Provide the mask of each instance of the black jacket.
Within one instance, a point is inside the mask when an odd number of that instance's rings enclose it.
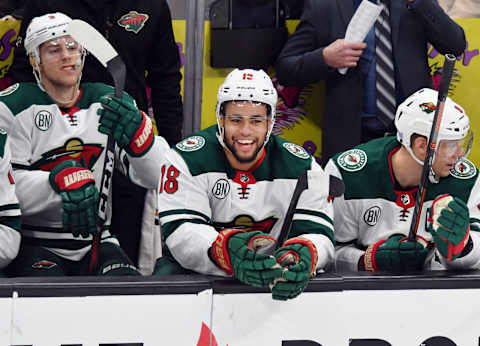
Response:
[[[306,85],[324,80],[326,85],[325,106],[322,127],[322,163],[324,164],[335,154],[359,144],[361,139],[361,121],[360,114],[363,103],[363,93],[364,77],[359,67],[349,69],[345,76],[326,65],[322,50],[337,39],[344,38],[347,26],[354,13],[354,0],[340,0],[323,1],[315,0],[306,0],[301,21],[293,35],[289,38],[277,60],[275,67],[279,81],[282,85]],[[427,52],[427,42],[431,43],[442,54],[451,53],[457,56],[462,54],[466,45],[466,41],[463,29],[446,15],[435,0],[422,0],[411,6],[407,6],[407,0],[396,0],[391,2],[390,15],[393,51],[395,63],[395,76],[399,103],[414,92],[424,87],[432,87]]]
[[[183,115],[180,87],[181,78],[179,52],[174,38],[169,7],[165,0],[78,0],[74,1],[56,0],[28,0],[26,4],[24,16],[19,36],[23,38],[27,27],[33,17],[53,12],[62,12],[74,19],[81,19],[91,24],[108,39],[126,64],[127,74],[125,89],[136,101],[139,109],[148,112],[146,85],[151,88],[154,115],[159,133],[171,144],[178,142],[181,138]],[[9,72],[14,81],[34,81],[32,69],[27,60],[22,40],[16,49],[13,65]],[[82,78],[82,82],[104,82],[112,86],[113,82],[107,71],[93,56],[87,55]],[[136,19],[140,25],[136,25],[133,17],[124,17],[131,11],[136,11],[139,15]]]

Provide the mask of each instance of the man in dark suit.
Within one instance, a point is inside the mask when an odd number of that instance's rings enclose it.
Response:
[[[300,86],[324,80],[326,84],[326,102],[323,116],[322,135],[322,164],[326,163],[328,159],[336,153],[373,138],[382,136],[386,133],[395,131],[393,121],[388,124],[381,122],[377,117],[375,75],[376,58],[375,49],[375,35],[373,27],[364,42],[347,42],[343,40],[348,24],[361,0],[306,0],[301,21],[296,30],[284,47],[276,63],[277,76],[281,84]],[[385,5],[389,10],[389,27],[393,65],[392,78],[395,82],[393,99],[398,106],[407,96],[424,87],[432,87],[427,55],[427,43],[430,42],[442,54],[450,53],[458,56],[463,53],[466,43],[463,29],[447,16],[435,0],[393,0]],[[340,74],[338,68],[348,67],[347,74]]]

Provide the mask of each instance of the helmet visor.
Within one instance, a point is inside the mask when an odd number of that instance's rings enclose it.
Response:
[[[439,144],[439,151],[447,156],[451,156],[455,155],[459,158],[464,157],[466,158],[469,154],[473,141],[473,131],[470,129],[467,134],[463,139],[453,140],[441,140]]]
[[[65,36],[53,39],[48,41],[44,43],[40,46],[40,60],[42,64],[48,64],[57,62],[61,61],[65,59],[70,59],[76,64],[80,64],[83,51],[82,47],[74,39],[69,36]]]

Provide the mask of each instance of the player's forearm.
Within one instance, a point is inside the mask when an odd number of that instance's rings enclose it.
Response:
[[[335,249],[333,244],[331,240],[327,236],[320,234],[304,234],[300,236],[311,241],[315,246],[317,250],[318,256],[318,260],[316,270],[325,269],[329,264],[333,262]]]
[[[0,224],[0,269],[4,268],[17,256],[20,245],[21,236],[19,232],[6,225]]]
[[[54,191],[49,182],[49,172],[37,170],[34,171],[14,170],[14,176],[16,184],[16,192],[22,211],[22,215],[25,216],[40,214],[47,212],[58,211],[59,214],[62,209],[62,201],[60,195]]]
[[[129,178],[136,184],[149,189],[156,189],[159,182],[161,169],[160,168],[160,163],[166,152],[170,149],[168,144],[163,137],[155,136],[153,145],[145,155],[138,157],[127,156],[129,164],[128,171]]]
[[[166,243],[172,255],[182,267],[189,269],[202,274],[226,276],[227,274],[212,262],[208,254],[209,249],[218,236],[218,232],[212,227],[207,225],[191,223],[186,222],[182,224],[166,239]]]
[[[335,266],[337,271],[351,271],[355,272],[358,271],[358,264],[360,259],[365,252],[357,248],[352,244],[344,246],[337,246],[335,254]]]

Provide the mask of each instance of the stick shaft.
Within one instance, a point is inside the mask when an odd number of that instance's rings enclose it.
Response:
[[[421,210],[422,210],[427,188],[428,178],[433,162],[434,155],[437,148],[437,139],[443,114],[445,103],[447,97],[451,79],[453,74],[456,57],[450,54],[446,54],[443,67],[442,76],[438,93],[437,103],[427,146],[427,151],[423,166],[419,187],[416,196],[415,205],[412,218],[412,221],[408,237],[408,241],[416,241],[416,236],[420,222]]]

